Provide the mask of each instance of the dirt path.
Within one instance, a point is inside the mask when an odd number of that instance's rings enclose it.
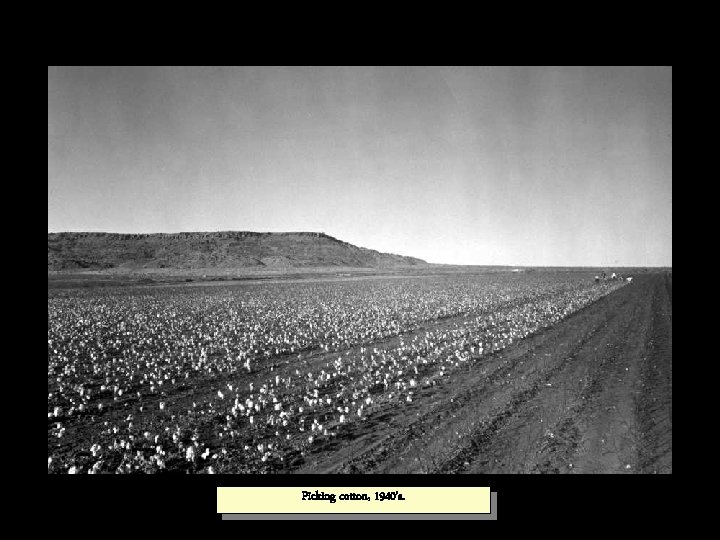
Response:
[[[298,472],[354,472],[399,473],[415,472],[526,473],[672,473],[672,274],[654,274],[637,277],[634,282],[602,299],[546,331],[453,374],[446,383],[422,393],[410,404],[377,412],[341,439],[330,443],[310,455]]]

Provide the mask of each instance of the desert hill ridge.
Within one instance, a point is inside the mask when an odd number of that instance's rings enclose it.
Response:
[[[99,270],[117,269],[134,270],[161,268],[191,269],[208,268],[236,268],[253,269],[333,267],[378,268],[395,268],[425,266],[426,262],[417,258],[381,252],[356,246],[320,232],[277,232],[219,231],[215,232],[191,232],[136,234],[93,232],[70,232],[48,233],[48,271]]]

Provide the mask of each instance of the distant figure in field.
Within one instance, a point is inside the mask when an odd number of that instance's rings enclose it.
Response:
[[[594,278],[595,282],[598,283],[599,283],[600,279],[600,278],[597,274]]]
[[[626,280],[627,282],[631,282],[633,278],[631,277],[627,277]]]
[[[616,280],[617,278],[617,277],[616,273],[613,272],[611,276],[612,281],[613,280]]]

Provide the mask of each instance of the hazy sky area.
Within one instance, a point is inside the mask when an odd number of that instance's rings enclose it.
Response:
[[[672,68],[524,68],[422,67],[48,68],[48,231],[164,232],[235,230],[264,231],[320,231],[359,246],[423,258],[429,262],[458,264],[672,266]]]

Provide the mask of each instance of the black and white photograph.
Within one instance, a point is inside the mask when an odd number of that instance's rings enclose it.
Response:
[[[48,66],[48,475],[447,475],[672,474],[672,66],[96,66]]]

